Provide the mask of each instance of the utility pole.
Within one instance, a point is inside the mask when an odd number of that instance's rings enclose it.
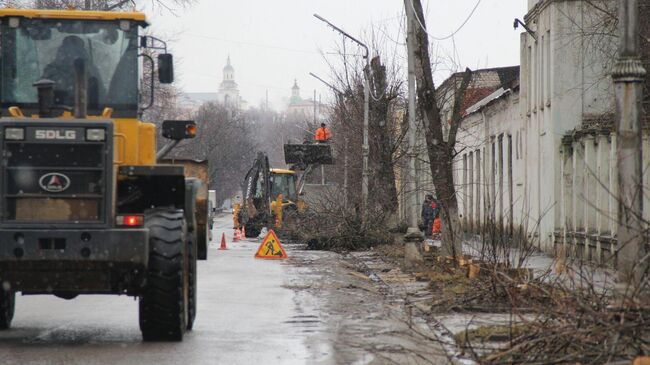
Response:
[[[418,226],[418,212],[417,195],[416,172],[416,160],[417,156],[416,143],[416,133],[417,129],[416,118],[416,99],[415,95],[416,91],[415,62],[415,50],[414,15],[410,0],[404,0],[407,20],[407,41],[408,63],[408,153],[408,167],[405,175],[406,181],[407,207],[406,207],[408,227],[405,237],[405,241],[416,242],[423,240],[423,235]]]
[[[641,219],[643,194],[642,183],[642,140],[641,129],[643,113],[641,104],[646,73],[640,58],[640,44],[638,18],[638,0],[619,0],[619,25],[620,39],[618,60],[612,73],[616,94],[616,115],[617,159],[619,183],[619,200],[617,242],[620,286],[626,286],[621,294],[631,296],[630,290],[637,289],[646,264],[641,263],[641,258],[645,255],[643,227]]]
[[[348,185],[349,187],[348,180],[348,173],[349,167],[348,169],[349,164],[348,151],[349,140],[347,136],[345,136],[344,143],[344,199],[345,197],[344,205],[347,209],[348,203],[347,204],[348,198]]]
[[[313,115],[314,113],[313,120],[314,124],[318,129],[317,116],[317,103],[316,99],[317,95],[317,92],[314,88],[313,107]],[[321,185],[324,186],[325,184],[325,176],[324,165],[321,164],[320,168],[321,172]]]
[[[363,57],[366,62],[364,73],[365,78],[364,87],[364,110],[363,133],[363,143],[362,148],[363,158],[362,181],[362,221],[365,225],[367,221],[368,193],[369,165],[368,159],[369,157],[369,105],[370,93],[369,74],[370,70],[369,49],[365,44],[341,29],[331,23],[327,20],[317,14],[313,16],[324,22],[333,29],[363,48],[365,52]]]
[[[317,114],[316,116],[317,111],[316,98],[316,92],[315,88],[313,94],[314,95],[313,100],[313,122],[315,126],[317,123]]]

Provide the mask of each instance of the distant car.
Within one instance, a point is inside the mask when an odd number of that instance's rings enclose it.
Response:
[[[217,202],[216,201],[216,191],[214,190],[209,190],[208,193],[208,197],[210,204],[211,209],[210,210],[211,213],[216,213]]]

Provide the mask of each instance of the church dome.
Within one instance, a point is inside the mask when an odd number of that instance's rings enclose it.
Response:
[[[231,64],[230,57],[229,55],[227,59],[227,64],[223,69],[223,78],[225,82],[234,82],[235,71]]]
[[[292,95],[289,101],[290,105],[296,104],[302,101],[302,99],[300,95],[300,89],[297,83],[297,79],[294,79],[294,84],[292,88]]]

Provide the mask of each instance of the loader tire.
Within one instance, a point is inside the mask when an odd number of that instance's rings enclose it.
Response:
[[[5,330],[10,328],[14,316],[15,306],[15,292],[5,290],[0,287],[0,330]]]
[[[198,248],[197,241],[193,234],[188,242],[188,254],[189,264],[188,273],[189,277],[188,300],[188,311],[187,330],[192,330],[197,311],[197,270]]]
[[[182,210],[170,209],[153,209],[145,213],[145,225],[149,230],[149,259],[146,277],[146,281],[140,296],[139,309],[139,317],[140,327],[144,341],[182,341],[188,320],[189,282],[188,268],[189,261],[186,256],[188,252],[186,224]]]
[[[210,232],[205,225],[198,225],[198,228],[196,232],[195,238],[196,240],[197,252],[196,256],[198,260],[207,260],[208,256],[208,245],[211,240],[210,236]]]

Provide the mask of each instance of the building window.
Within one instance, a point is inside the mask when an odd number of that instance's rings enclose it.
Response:
[[[513,161],[512,157],[513,157],[512,135],[508,134],[508,138],[507,163],[507,179],[508,177],[507,185],[507,189],[508,195],[507,199],[508,205],[506,209],[508,216],[508,225],[507,230],[512,237],[513,231],[514,212],[513,199]]]
[[[467,216],[468,223],[471,229],[473,227],[475,218],[474,217],[474,178],[475,174],[474,169],[474,152],[469,152],[468,157],[468,185],[467,189],[468,193],[467,201],[466,205],[468,209],[466,218]]]
[[[462,180],[463,182],[461,198],[462,200],[463,213],[463,217],[467,220],[468,216],[468,210],[469,182],[468,176],[469,178],[468,169],[468,154],[463,154],[463,163],[462,170],[463,176]],[[464,222],[467,224],[467,221]]]
[[[531,112],[533,108],[534,98],[533,94],[534,74],[534,70],[532,48],[530,45],[528,48],[527,62],[529,70],[528,75],[528,84],[527,89],[528,95],[527,112]]]
[[[523,139],[525,138],[524,134],[523,129],[519,129],[521,130],[517,131],[515,143],[516,157],[517,160],[523,159]]]
[[[518,142],[520,138],[520,131],[516,131],[515,138],[515,159],[518,160],[519,158],[519,147]]]
[[[538,70],[539,80],[537,90],[537,104],[541,110],[544,108],[544,98],[546,85],[546,76],[544,75],[546,67],[545,57],[546,51],[546,44],[544,35],[542,35],[542,40],[539,44],[539,65]]]
[[[480,227],[481,221],[481,200],[484,199],[484,195],[481,189],[486,185],[482,180],[484,174],[482,171],[481,156],[482,150],[478,148],[475,152],[476,160],[476,191],[475,196],[476,208],[475,210],[477,227]]]
[[[545,64],[546,70],[546,81],[545,79],[546,84],[545,91],[546,91],[545,96],[546,102],[550,107],[551,97],[551,69],[552,71],[551,64],[551,36],[550,30],[546,32],[545,42],[546,42]]]

